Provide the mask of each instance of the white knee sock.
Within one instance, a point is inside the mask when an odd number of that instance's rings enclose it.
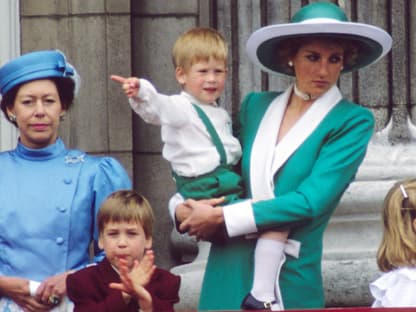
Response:
[[[255,262],[254,267],[254,278],[251,293],[257,300],[264,301],[271,301],[276,299],[275,292],[275,285],[278,271],[281,261],[283,261],[284,249],[284,243],[281,241],[263,238],[259,238],[256,245],[254,259]]]

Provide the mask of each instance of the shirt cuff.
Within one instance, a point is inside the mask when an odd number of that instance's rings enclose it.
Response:
[[[178,205],[184,202],[184,199],[180,193],[175,193],[170,199],[168,205],[170,215],[173,221],[177,220],[176,219],[175,212]]]
[[[140,83],[140,86],[138,91],[136,95],[128,99],[131,108],[137,113],[139,113],[141,109],[140,107],[141,103],[148,102],[150,97],[150,94],[155,93],[156,93],[156,90],[150,82],[144,79],[139,79]]]
[[[140,86],[137,95],[137,97],[141,99],[145,98],[149,98],[148,97],[149,92],[156,92],[155,88],[154,87],[150,82],[146,80],[141,78],[142,79],[139,79]]]
[[[30,296],[34,297],[36,294],[36,292],[39,286],[40,286],[40,282],[35,281],[31,280],[29,282],[29,290]]]
[[[258,232],[257,228],[252,207],[251,200],[247,200],[243,201],[240,201],[237,203],[229,205],[223,207],[224,222],[226,227],[227,232],[229,237],[233,237]]]

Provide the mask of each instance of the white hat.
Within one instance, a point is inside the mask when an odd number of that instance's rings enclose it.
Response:
[[[293,75],[293,70],[287,66],[287,60],[278,60],[276,52],[283,41],[290,38],[319,37],[343,39],[344,38],[353,41],[357,44],[358,50],[357,56],[353,64],[344,64],[343,72],[349,72],[369,65],[376,62],[390,51],[392,43],[392,38],[387,32],[380,28],[372,25],[353,22],[349,22],[343,10],[338,6],[329,2],[316,2],[301,8],[293,17],[290,23],[272,25],[263,27],[252,33],[247,42],[246,49],[249,57],[252,62],[266,72]]]

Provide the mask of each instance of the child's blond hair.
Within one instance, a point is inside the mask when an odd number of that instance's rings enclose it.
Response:
[[[416,265],[416,234],[413,223],[416,217],[416,179],[412,179],[398,182],[390,189],[384,200],[383,219],[383,237],[377,253],[377,263],[381,271],[386,272],[402,266],[412,266]]]
[[[146,238],[151,238],[152,234],[154,217],[152,208],[144,196],[132,190],[119,190],[109,195],[105,201],[101,205],[97,218],[99,234],[102,235],[105,225],[111,222],[118,223],[118,222],[139,223],[143,228]]]
[[[224,62],[227,67],[228,49],[227,44],[223,36],[217,31],[211,28],[198,27],[190,30],[181,35],[176,41],[173,47],[172,54],[172,58],[175,69],[181,67],[186,71],[195,63],[201,61],[209,61],[210,58]]]

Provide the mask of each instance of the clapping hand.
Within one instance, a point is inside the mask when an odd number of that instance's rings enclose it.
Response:
[[[119,271],[121,283],[110,283],[109,287],[115,289],[122,291],[124,297],[129,296],[136,299],[142,311],[152,311],[152,299],[150,293],[144,288],[149,282],[156,268],[154,264],[154,254],[152,250],[147,250],[139,263],[138,259],[134,261],[133,268],[129,271],[126,259],[119,259]]]

